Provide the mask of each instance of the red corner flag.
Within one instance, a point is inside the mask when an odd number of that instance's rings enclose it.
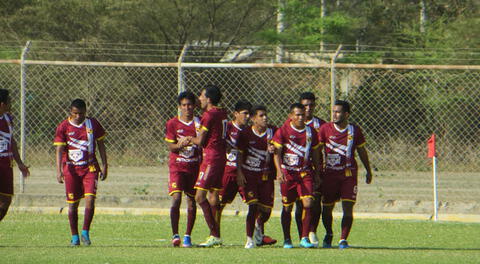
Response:
[[[432,158],[436,156],[436,148],[435,144],[436,144],[435,134],[431,134],[433,135],[429,138],[427,143],[428,147],[428,152],[427,156],[428,158]]]

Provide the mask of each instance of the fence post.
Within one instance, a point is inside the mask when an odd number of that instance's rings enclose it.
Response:
[[[336,91],[335,84],[336,86],[335,79],[335,62],[342,48],[342,44],[340,44],[337,48],[335,53],[333,57],[331,59],[331,97],[330,95],[331,105],[330,109],[331,113],[331,119],[329,120],[333,121],[333,111],[332,111],[336,98]]]
[[[27,81],[26,80],[26,67],[25,60],[29,51],[31,45],[31,41],[27,41],[25,46],[22,51],[21,56],[21,95],[20,102],[21,100],[20,109],[20,153],[21,159],[25,162],[25,156],[26,137],[25,133],[26,113],[25,114],[26,108],[26,98],[25,94]],[[24,185],[25,183],[22,174],[19,174],[20,182],[20,193],[24,193]]]
[[[186,53],[188,49],[188,44],[185,44],[183,47],[182,51],[178,59],[178,71],[177,69],[178,75],[178,91],[177,93],[179,94],[184,91],[185,91],[185,85],[183,79],[183,71],[182,64]]]

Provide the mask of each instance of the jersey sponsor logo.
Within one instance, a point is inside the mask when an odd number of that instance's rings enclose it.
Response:
[[[74,149],[72,150],[68,150],[68,153],[69,159],[75,162],[77,162],[83,159],[83,152],[82,150]]]
[[[290,135],[289,137],[290,139],[294,139],[297,138],[293,135]]]
[[[246,160],[246,164],[252,167],[255,167],[256,168],[260,167],[261,161],[260,159],[252,156],[248,156]]]
[[[9,144],[8,140],[2,139],[0,141],[0,152],[4,152],[4,151],[8,150],[8,146]]]
[[[236,161],[238,153],[239,152],[235,149],[232,149],[226,156],[228,161]]]
[[[184,132],[184,130],[183,129],[179,129],[175,132],[179,133],[179,134]]]
[[[289,166],[297,166],[299,163],[299,156],[295,154],[289,153],[285,153],[284,158],[284,164],[285,164]]]
[[[327,154],[327,161],[326,161],[328,166],[334,166],[341,163],[341,158],[339,154]]]
[[[186,158],[190,158],[194,156],[194,151],[195,151],[193,146],[187,146],[183,148],[182,148],[180,152],[179,153],[180,156]]]
[[[68,135],[70,136],[72,136],[76,133],[74,132],[69,132]]]

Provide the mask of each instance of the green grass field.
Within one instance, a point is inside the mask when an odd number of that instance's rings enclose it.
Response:
[[[352,248],[346,250],[332,249],[284,249],[280,247],[282,238],[279,218],[273,216],[266,228],[268,234],[280,240],[279,245],[247,250],[243,248],[245,240],[244,225],[244,217],[230,216],[222,218],[223,247],[210,249],[196,248],[187,249],[181,248],[173,248],[170,244],[170,230],[169,217],[163,216],[99,215],[95,217],[91,234],[93,246],[73,248],[69,247],[69,229],[66,215],[56,215],[10,212],[0,225],[0,263],[256,263],[435,263],[480,263],[480,223],[470,223],[413,221],[401,220],[356,220],[349,240]],[[194,243],[201,243],[207,235],[207,228],[200,213],[192,237]],[[335,224],[336,233],[333,241],[338,241],[339,222],[338,218]],[[180,230],[184,230],[184,218],[182,214]],[[292,237],[296,237],[296,229],[292,224]],[[323,228],[319,228],[319,236],[323,236]]]

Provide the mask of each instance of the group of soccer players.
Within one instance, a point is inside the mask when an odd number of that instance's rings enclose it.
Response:
[[[321,218],[326,231],[322,247],[332,248],[332,212],[336,201],[342,200],[343,214],[340,239],[338,247],[342,249],[349,247],[347,240],[353,221],[353,208],[357,194],[357,164],[354,157],[357,152],[367,172],[366,183],[371,183],[372,176],[363,135],[359,127],[348,122],[350,107],[349,102],[337,100],[333,108],[333,122],[326,122],[313,115],[315,107],[315,97],[311,92],[301,93],[299,102],[292,104],[285,122],[280,128],[269,124],[266,107],[262,105],[252,105],[245,101],[239,101],[234,108],[233,119],[229,122],[226,110],[219,106],[222,94],[218,86],[206,85],[198,98],[191,92],[182,92],[178,98],[179,115],[167,121],[165,137],[170,151],[169,170],[169,194],[173,197],[170,213],[173,237],[172,246],[192,247],[192,241],[190,236],[196,217],[196,203],[201,207],[210,235],[205,242],[198,244],[203,247],[221,246],[222,242],[220,230],[221,216],[224,207],[233,201],[238,192],[248,207],[246,222],[246,248],[275,244],[276,240],[264,234],[264,225],[270,217],[274,199],[274,180],[279,181],[282,198],[281,224],[284,235],[283,248],[293,248],[290,232],[292,208],[296,205],[295,217],[300,239],[299,247],[308,248],[320,247],[316,233]],[[178,230],[182,191],[188,198],[187,227],[182,242]],[[202,112],[201,119],[195,116],[194,111],[199,101]]]

